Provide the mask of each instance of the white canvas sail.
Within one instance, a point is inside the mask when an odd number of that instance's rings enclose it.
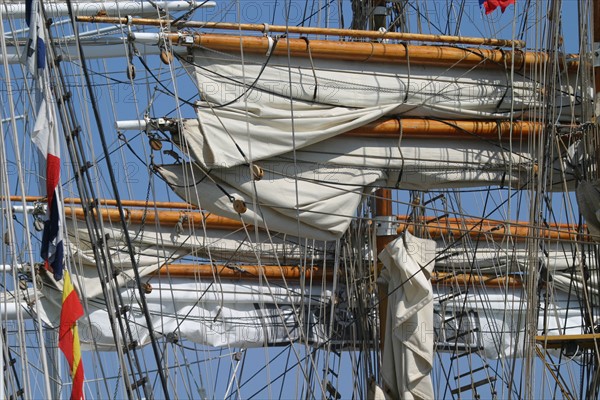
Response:
[[[282,56],[226,53],[200,49],[193,49],[193,59],[187,67],[195,78],[203,101],[196,108],[199,125],[193,133],[202,146],[195,154],[195,159],[206,167],[229,167],[251,160],[255,161],[296,150],[358,127],[386,115],[405,117],[434,117],[442,119],[517,119],[536,112],[537,103],[540,98],[539,83],[526,75],[518,73],[511,78],[502,68],[453,68],[414,64],[378,64],[305,58],[294,58],[292,62]],[[565,74],[564,87],[556,91],[558,107],[569,107],[577,102],[573,85],[576,79]],[[285,39],[281,39],[276,46],[285,46]]]
[[[297,284],[273,283],[266,293],[263,285],[227,280],[218,281],[186,279],[169,277],[168,272],[147,280],[152,286],[152,292],[147,295],[147,302],[156,334],[174,342],[184,340],[215,347],[239,347],[246,348],[272,346],[297,342],[318,346],[329,341],[324,317],[331,306],[331,291],[315,288],[309,293],[303,293]],[[79,324],[83,350],[115,351],[115,346],[106,306],[102,299],[88,299],[88,314]],[[133,332],[134,338],[140,346],[149,345],[150,339],[146,323],[138,304],[139,298],[133,288],[123,290],[121,294],[131,307],[131,319],[135,327]],[[47,296],[54,301],[54,307],[46,307],[48,321],[54,325],[58,324],[60,305],[55,293]],[[305,315],[302,320],[298,319],[299,309]]]
[[[178,195],[188,202],[221,215],[266,227],[278,232],[323,240],[339,238],[347,229],[357,207],[365,195],[380,186],[417,190],[475,187],[493,185],[526,188],[533,180],[537,171],[531,155],[517,145],[510,151],[500,143],[465,140],[389,139],[340,137],[329,139],[293,152],[257,162],[265,172],[264,179],[255,180],[250,168],[246,166],[223,168],[215,166],[205,170],[191,163],[157,166],[156,170]],[[183,126],[183,140],[177,134],[176,143],[198,163],[204,148],[194,129],[198,122],[187,120]],[[569,175],[568,158],[565,153],[565,158],[557,159],[553,169],[567,173],[557,176],[553,189],[564,190],[572,187],[573,176]],[[243,200],[249,211],[239,215],[232,205],[234,200]],[[266,149],[271,148],[271,142],[259,146]]]
[[[404,398],[425,399],[433,397],[433,387],[430,375],[433,365],[434,330],[433,319],[433,291],[430,279],[430,275],[434,268],[434,241],[416,238],[407,233],[389,244],[378,256],[386,268],[382,272],[381,278],[386,285],[388,296],[386,330],[382,367],[384,387],[392,398]]]

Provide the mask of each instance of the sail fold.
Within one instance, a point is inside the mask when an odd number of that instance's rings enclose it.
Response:
[[[435,249],[435,241],[417,238],[406,231],[403,236],[399,237],[386,246],[378,256],[385,267],[380,278],[387,283],[388,305],[383,357],[382,374],[385,386],[392,398],[413,399],[430,399],[434,397],[433,387],[430,375],[433,365],[434,330],[433,319],[433,293],[430,277],[434,267]]]
[[[217,214],[286,234],[321,240],[338,239],[346,230],[364,196],[381,186],[415,190],[428,190],[488,186],[493,185],[523,188],[534,178],[535,164],[528,153],[526,144],[515,144],[510,151],[500,143],[467,139],[459,141],[444,140],[349,137],[337,137],[255,163],[265,172],[261,180],[256,179],[249,166],[203,168],[201,161],[204,147],[198,120],[185,120],[182,129],[174,134],[175,144],[195,162],[156,166],[156,170],[178,195],[188,202]],[[232,205],[235,200],[243,201],[248,209],[239,215]],[[555,188],[564,190],[563,182],[557,180]],[[557,159],[555,168],[564,168],[561,159]],[[262,143],[261,148],[269,149],[271,143]]]
[[[241,347],[246,348],[281,345],[297,342],[315,346],[330,342],[325,317],[330,315],[332,289],[316,287],[305,293],[297,283],[272,282],[270,285],[224,279],[218,281],[186,278],[173,278],[167,272],[151,278],[152,291],[146,295],[146,302],[156,335],[165,337],[173,343],[184,340],[216,347]],[[114,351],[114,339],[104,301],[100,299],[88,302],[87,317],[78,321],[83,350],[99,349],[105,351]],[[134,288],[123,288],[120,293],[132,309],[128,315],[133,331],[134,338],[141,345],[149,344],[150,338],[144,316],[139,306],[139,297]],[[50,309],[47,317],[51,320],[58,320],[57,310]]]
[[[538,82],[520,74],[512,75],[501,69],[453,68],[412,64],[408,61],[406,65],[377,64],[347,61],[315,59],[311,57],[294,58],[291,65],[287,57],[244,53],[240,55],[195,48],[193,52],[193,61],[187,65],[188,72],[196,78],[202,101],[197,104],[197,115],[200,125],[198,141],[202,143],[201,150],[194,158],[205,167],[229,167],[278,155],[313,144],[373,121],[384,115],[403,117],[429,117],[433,115],[443,119],[504,119],[525,117],[535,112],[542,95]],[[566,84],[556,92],[556,105],[574,104],[577,100],[574,89]],[[284,41],[278,41],[274,46],[285,46]]]
[[[187,235],[183,238],[176,238],[174,229],[162,231],[151,226],[145,226],[137,224],[131,224],[128,228],[135,254],[136,266],[140,277],[144,277],[154,272],[164,264],[191,253],[194,249],[199,247],[198,241],[190,240]],[[82,221],[74,221],[70,225],[69,248],[74,267],[72,271],[74,283],[85,298],[93,298],[97,296],[102,296],[102,288],[98,274],[97,264],[87,229]],[[106,244],[105,250],[111,271],[104,271],[108,275],[116,274],[116,283],[121,286],[133,282],[135,276],[130,256],[127,249],[123,232],[120,226],[111,226],[108,222],[104,228]]]
[[[159,173],[177,194],[189,202],[223,216],[243,221],[247,224],[256,225],[275,231],[318,240],[333,240],[339,238],[346,230],[356,210],[369,186],[384,178],[385,174],[379,170],[364,171],[358,168],[332,169],[325,166],[307,163],[292,164],[274,161],[261,163],[266,175],[259,181],[253,181],[248,167],[236,167],[211,173],[211,179],[207,178],[200,168],[190,164],[163,165],[156,168]],[[232,199],[244,201],[248,210],[240,214],[233,208]],[[331,176],[331,181],[324,184],[314,179]]]

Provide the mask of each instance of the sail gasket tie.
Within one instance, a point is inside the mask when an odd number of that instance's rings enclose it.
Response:
[[[507,70],[514,65],[514,70],[517,72],[524,71],[526,64],[525,56],[524,52],[518,49],[514,49],[509,50],[501,48],[497,50],[502,54],[502,60],[504,65],[504,69]],[[507,59],[509,52],[512,52],[512,59],[513,57],[512,65],[508,65],[508,59]],[[517,64],[514,56],[518,53],[520,56],[520,62]]]
[[[306,42],[309,59],[311,66],[315,82],[315,86],[313,94],[313,101],[316,101],[318,89],[318,81],[316,73],[312,56],[310,42],[308,38],[309,37],[301,36],[300,39],[302,39]]]
[[[405,48],[406,53],[407,73],[407,78],[406,89],[404,97],[402,104],[404,104],[408,101],[410,86],[411,80],[410,65],[410,61],[409,48],[407,42],[400,42],[399,44],[403,45]]]
[[[396,183],[395,187],[398,188],[402,180],[404,171],[405,161],[401,146],[403,135],[403,129],[402,120],[400,117],[396,117],[399,127],[399,132],[398,145],[397,145],[399,152],[401,160],[401,164]]]
[[[502,127],[501,126],[500,121],[496,121],[497,130],[499,143],[501,144],[502,131]],[[502,178],[501,179],[500,188],[504,188],[506,184],[507,174],[506,168],[503,172]],[[504,152],[505,151],[501,151],[502,158],[506,165],[506,156]],[[512,182],[513,171],[507,171],[510,175],[509,179]],[[511,129],[509,133],[510,136],[512,136],[512,126],[511,124]],[[502,150],[502,146],[500,146],[501,148]]]
[[[268,47],[267,51],[265,55],[268,57],[270,57],[271,53],[274,48],[275,41],[274,40],[271,36],[266,36],[268,43]]]
[[[130,212],[129,208],[123,208],[125,220],[124,223],[125,221],[126,226],[130,226],[131,222],[131,210]]]

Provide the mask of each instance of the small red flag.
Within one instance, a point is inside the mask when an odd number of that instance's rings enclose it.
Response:
[[[508,6],[515,3],[515,0],[479,0],[480,5],[484,7],[486,15],[491,13],[493,11],[498,7],[502,8],[501,9],[502,14]]]

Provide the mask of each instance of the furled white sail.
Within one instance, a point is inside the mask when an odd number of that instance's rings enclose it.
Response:
[[[378,256],[384,265],[381,278],[387,285],[388,305],[383,357],[382,374],[385,388],[392,398],[415,399],[429,399],[434,397],[433,387],[430,375],[433,366],[434,336],[433,313],[433,291],[430,279],[430,275],[434,268],[435,250],[435,241],[416,238],[407,232],[402,236],[396,239],[386,246]]]
[[[162,274],[148,280],[152,287],[152,292],[145,296],[155,333],[175,343],[182,339],[216,347],[240,347],[244,348],[283,344],[297,341],[316,346],[328,342],[325,316],[329,316],[331,291],[317,286],[305,291],[296,283],[273,282],[267,286],[262,284],[223,279],[218,281],[187,278],[175,278]],[[104,301],[100,299],[88,300],[88,316],[78,322],[83,349],[114,350],[114,341]],[[120,291],[126,303],[132,307],[128,315],[134,329],[133,337],[141,345],[147,345],[150,340],[144,316],[139,307],[139,298],[134,288],[124,288]],[[60,313],[60,291],[49,294],[54,307],[45,306],[50,324],[57,325]]]
[[[477,140],[443,140],[337,137],[286,154],[256,162],[265,171],[265,178],[254,181],[250,168],[246,166],[223,168],[216,166],[206,169],[192,163],[157,166],[156,170],[178,195],[189,202],[221,215],[237,219],[282,233],[323,240],[338,239],[346,230],[364,194],[380,186],[420,190],[497,185],[523,188],[533,179],[535,171],[534,162],[526,150],[527,146],[515,144],[511,152],[503,144]],[[203,149],[202,136],[197,135],[198,120],[186,120],[180,133],[175,135],[176,143],[195,161],[201,160]],[[245,201],[248,211],[239,215],[232,205],[233,199]],[[267,142],[254,146],[268,150],[272,144]],[[556,189],[564,189],[562,178],[556,182]],[[556,159],[555,168],[562,168],[563,159]]]
[[[209,260],[226,260],[231,265],[242,262],[259,264],[264,263],[301,265],[307,257],[314,261],[322,260],[333,257],[333,244],[274,233],[268,236],[265,231],[226,230],[210,228],[200,225],[194,226],[182,218],[182,223],[176,225],[132,222],[128,220],[129,235],[132,241],[139,275],[145,277],[157,271],[162,265],[171,263],[184,256],[191,254]],[[68,244],[74,267],[72,273],[75,284],[87,298],[99,297],[102,293],[93,251],[89,242],[88,232],[83,221],[73,219],[68,221],[69,231],[69,239]],[[116,221],[111,224],[107,221],[104,226],[106,251],[110,260],[110,265],[119,273],[116,279],[119,285],[124,285],[134,280],[134,273],[121,226]],[[154,209],[147,212],[153,213]]]
[[[497,119],[518,118],[536,111],[542,95],[537,82],[520,74],[512,76],[502,69],[454,68],[418,65],[384,64],[302,58],[295,58],[290,62],[287,57],[249,54],[235,55],[196,48],[193,51],[193,61],[187,68],[196,79],[202,99],[196,110],[200,126],[195,133],[203,145],[195,160],[205,166],[228,167],[281,154],[313,144],[373,121],[385,115],[466,119]],[[569,87],[569,79],[564,78],[565,86],[556,92],[556,103],[560,108],[575,102],[574,89]],[[281,40],[276,46],[286,46]]]
[[[253,181],[249,176],[247,167],[237,167],[230,170],[218,171],[210,181],[198,167],[188,164],[162,165],[156,169],[177,194],[189,202],[216,213],[250,224],[268,228],[276,232],[320,240],[333,240],[340,237],[346,230],[361,200],[366,187],[373,184],[384,176],[381,171],[375,170],[365,172],[357,168],[347,168],[333,172],[328,168],[313,164],[297,164],[298,171],[294,171],[293,165],[282,162],[270,162],[261,164],[265,169],[265,177],[259,181]],[[240,215],[233,207],[232,199],[244,201],[248,210]],[[314,181],[316,177],[334,173],[336,181],[326,184]]]
[[[436,241],[436,249],[439,259],[436,263],[436,270],[459,272],[468,272],[476,270],[484,274],[488,273],[507,274],[525,274],[531,259],[531,252],[525,241],[515,242],[509,248],[500,241],[496,242],[491,238],[487,241],[483,233],[479,242],[468,243],[459,239],[455,242],[450,240],[444,241],[440,239]],[[547,243],[544,254],[540,253],[540,260],[548,270],[552,274],[571,269],[574,260],[581,258],[583,252],[589,254],[592,246],[563,241],[553,241]]]
[[[526,346],[530,346],[525,335],[525,325],[528,302],[523,288],[501,287],[483,287],[475,284],[461,290],[457,287],[439,286],[434,285],[435,300],[434,305],[436,339],[438,350],[453,353],[478,352],[489,359],[519,358],[524,356]],[[573,290],[567,291],[558,290],[557,286],[550,282],[547,288],[541,292],[540,312],[537,321],[537,331],[539,335],[578,335],[587,333],[581,322],[586,312],[582,313],[582,305],[572,299]]]
[[[138,224],[131,224],[128,228],[135,254],[135,258],[139,276],[144,277],[154,272],[163,264],[170,262],[190,253],[196,248],[200,247],[195,237],[187,236],[183,238],[177,235],[174,229],[161,231],[152,226],[145,226]],[[91,298],[102,295],[102,286],[100,285],[97,268],[97,261],[89,241],[88,231],[83,222],[74,220],[70,225],[68,246],[74,264],[73,273],[73,281],[84,296]],[[108,224],[104,227],[105,239],[105,251],[110,265],[117,274],[116,280],[119,285],[124,285],[133,281],[135,276],[130,255],[127,249],[123,232],[120,226],[112,226]],[[112,275],[107,270],[106,275]]]
[[[157,232],[151,226],[144,228],[145,241],[141,240],[140,225],[131,224],[132,233],[137,232],[136,246],[141,264],[140,273],[153,289],[147,296],[155,328],[159,334],[216,346],[233,346],[252,347],[285,343],[287,337],[317,345],[333,340],[343,344],[345,336],[328,337],[325,321],[320,319],[329,308],[331,299],[331,283],[313,282],[308,291],[304,290],[295,281],[243,281],[223,278],[173,277],[165,270],[156,276],[157,267],[170,260],[157,243],[183,251],[236,260],[242,258],[248,260],[261,256],[277,259],[271,252],[278,251],[280,262],[287,253],[287,260],[301,261],[302,254],[309,253],[311,261],[327,257],[317,242],[310,242],[314,248],[299,245],[296,239],[261,236],[265,242],[249,240],[245,232],[239,235],[209,228],[203,236],[169,227]],[[456,352],[456,340],[451,338],[460,333],[459,348],[466,351],[470,348],[483,350],[482,354],[491,359],[522,356],[523,337],[521,333],[525,300],[523,288],[491,286],[473,282],[466,291],[462,286],[434,283],[432,287],[434,315],[433,327],[429,332],[437,338],[438,350]],[[461,273],[483,274],[503,276],[507,273],[517,277],[523,274],[529,258],[526,243],[516,243],[514,249],[508,250],[496,243],[479,243],[475,249],[458,242],[451,249],[445,241],[418,239],[405,232],[407,239],[399,238],[395,243],[403,246],[404,260],[411,259],[414,252],[424,253],[428,260],[436,258],[436,269]],[[541,305],[538,331],[549,335],[582,333],[580,304],[569,299],[569,294],[581,293],[583,285],[578,271],[572,271],[572,260],[578,257],[580,244],[556,242],[549,245],[546,256],[549,279],[547,283],[548,302]],[[84,247],[73,252],[73,260],[81,262],[74,272],[76,282],[86,297],[90,319],[80,322],[83,340],[96,340],[101,349],[110,350],[114,345],[94,265],[89,264],[91,255],[86,255],[85,242],[79,242]],[[118,228],[112,228],[108,244],[116,251],[112,254],[112,263],[122,272],[124,286],[121,291],[127,303],[135,306],[138,300],[128,257],[116,244],[122,233]],[[44,299],[35,309],[50,326],[59,322],[61,290],[51,285],[43,285]],[[147,344],[149,339],[142,314],[131,312],[139,344]],[[419,281],[416,269],[402,280],[390,284],[391,288],[413,288]],[[309,317],[304,327],[293,317],[298,314],[298,307],[303,307]],[[452,296],[452,301],[442,300],[456,291],[465,293]],[[587,291],[598,294],[591,280]],[[337,306],[343,315],[343,307]],[[391,294],[401,293],[400,289]]]
[[[73,14],[81,16],[84,15],[134,15],[147,16],[151,17],[159,14],[159,10],[167,10],[171,12],[190,10],[192,6],[186,1],[163,1],[151,2],[119,1],[89,0],[87,1],[78,1],[72,3]],[[27,1],[19,0],[8,0],[3,2],[4,11],[8,14],[15,18],[25,18],[27,7],[26,5]],[[68,17],[69,13],[67,2],[51,2],[44,5],[44,11],[48,18]],[[214,7],[216,2],[210,1],[205,1],[197,7]]]
[[[533,162],[526,143],[514,143],[510,148],[506,145],[498,142],[473,139],[452,140],[403,138],[400,134],[398,138],[336,137],[265,160],[271,163],[279,163],[283,173],[292,179],[296,170],[304,170],[305,166],[294,167],[294,162],[318,164],[320,168],[329,167],[329,171],[314,176],[314,180],[330,178],[335,181],[338,171],[343,172],[343,167],[357,167],[367,171],[374,169],[388,169],[391,176],[389,185],[404,189],[426,190],[459,187],[469,187],[493,184],[517,186],[526,182],[532,170]],[[179,147],[195,161],[202,165],[203,153],[208,146],[203,140],[203,135],[198,135],[199,125],[198,120],[184,120],[181,131],[173,136]],[[242,170],[234,169],[228,170],[224,164],[212,164],[208,167],[219,177],[224,176],[249,175]],[[277,139],[272,137],[272,141],[252,144],[256,152],[269,152]],[[510,164],[513,171],[507,170]]]

